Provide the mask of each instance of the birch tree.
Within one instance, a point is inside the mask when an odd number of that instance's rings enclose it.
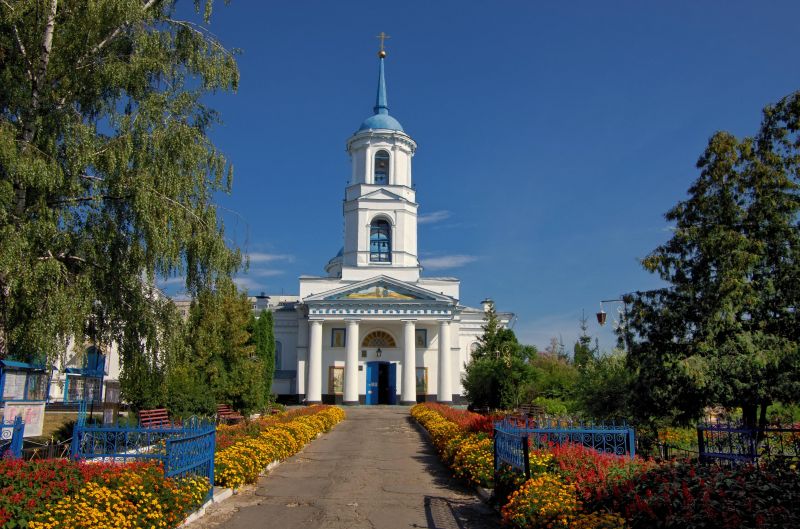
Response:
[[[89,334],[98,343],[119,342],[124,368],[141,361],[158,362],[142,358],[164,341],[164,302],[152,286],[158,278],[185,276],[188,293],[194,294],[235,272],[241,262],[239,252],[227,247],[213,200],[214,193],[231,191],[231,165],[208,137],[209,128],[218,121],[218,114],[202,102],[205,93],[236,90],[239,76],[234,56],[208,30],[212,1],[194,5],[197,21],[177,18],[175,0],[0,0],[0,283],[0,356],[56,358],[70,336]]]

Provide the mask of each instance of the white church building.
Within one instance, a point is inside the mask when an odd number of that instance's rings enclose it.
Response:
[[[277,372],[272,389],[283,400],[296,400],[307,403],[380,404],[409,404],[429,400],[446,403],[463,401],[461,379],[472,348],[476,345],[490,301],[486,300],[480,309],[460,305],[460,280],[450,277],[423,277],[418,254],[418,210],[412,178],[412,161],[417,145],[388,110],[384,69],[385,52],[380,51],[378,89],[374,114],[366,119],[345,144],[353,166],[344,201],[344,247],[325,265],[325,276],[300,276],[298,296],[271,297],[259,306],[274,310]],[[504,325],[512,319],[512,313],[497,314]]]

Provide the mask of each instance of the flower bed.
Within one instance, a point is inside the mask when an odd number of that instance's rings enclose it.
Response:
[[[544,450],[532,450],[528,459],[532,478],[508,496],[508,502],[502,509],[504,522],[523,528],[560,527],[572,529],[585,528],[617,528],[626,527],[626,520],[619,514],[585,502],[585,498],[594,496],[597,488],[635,478],[639,474],[655,466],[653,461],[625,457],[601,452],[576,444],[552,445]],[[510,489],[524,480],[519,472],[507,472],[502,476],[510,481]]]
[[[485,432],[483,416],[464,411],[456,410],[447,406],[430,403],[425,403],[412,406],[410,413],[428,432],[434,445],[443,461],[451,468],[456,476],[472,484],[487,487],[493,487],[493,449],[490,434]],[[481,417],[480,421],[471,416]],[[455,422],[451,417],[459,421]]]
[[[328,408],[325,406],[310,406],[308,407],[298,408],[275,415],[270,415],[261,417],[252,421],[238,423],[231,425],[220,425],[217,427],[216,440],[216,447],[217,451],[223,450],[242,439],[257,437],[259,433],[272,426],[288,423],[299,417],[318,414],[321,410]]]
[[[206,479],[195,477],[176,479],[164,478],[160,464],[138,462],[125,464],[82,462],[55,459],[26,462],[10,459],[0,460],[0,529],[52,529],[81,528],[102,529],[149,528],[172,529],[201,506],[208,492],[209,485]],[[216,482],[221,485],[235,487],[254,482],[268,464],[294,454],[319,434],[329,430],[345,417],[340,407],[314,406],[236,426],[219,426],[217,434],[218,443],[215,464]]]
[[[746,527],[761,528],[800,527],[800,477],[796,465],[759,468],[744,465],[732,468],[715,465],[698,466],[688,462],[657,462],[638,458],[634,459],[603,453],[575,444],[561,444],[542,450],[531,450],[529,456],[531,479],[526,481],[521,473],[507,468],[500,469],[496,479],[495,497],[503,505],[501,510],[505,524],[523,528],[601,529],[638,528],[678,529]],[[461,477],[472,483],[489,484],[493,478],[491,438],[469,432],[469,414],[440,405],[424,404],[413,407],[411,413],[428,431],[442,459]]]
[[[597,509],[612,510],[623,515],[633,528],[673,528],[677,529],[747,527],[759,528],[800,527],[800,476],[794,467],[756,468],[747,464],[732,468],[715,465],[698,466],[687,462],[672,462],[662,464],[636,477],[595,488],[592,496],[586,498],[586,505]]]
[[[181,479],[165,479],[160,465],[153,463],[131,463],[125,464],[73,462],[65,460],[43,460],[26,462],[10,459],[0,460],[0,527],[7,529],[26,527],[33,529],[90,528],[94,529],[138,527],[172,528],[179,524],[186,516],[201,506],[209,487],[207,480],[193,477]]]
[[[271,462],[282,460],[296,453],[319,434],[328,431],[346,417],[342,408],[331,406],[313,406],[302,410],[288,413],[281,416],[262,419],[237,427],[220,427],[220,436],[223,442],[218,442],[218,448],[215,458],[215,478],[216,484],[236,489],[247,483],[255,483],[259,475]]]

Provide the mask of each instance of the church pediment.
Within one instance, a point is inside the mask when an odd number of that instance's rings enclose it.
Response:
[[[384,188],[381,188],[361,196],[360,199],[363,200],[367,199],[372,200],[406,200],[405,198],[399,195]]]
[[[306,298],[305,302],[322,301],[356,301],[385,302],[440,302],[455,303],[454,299],[448,296],[430,291],[415,285],[384,276],[371,279],[336,289]]]

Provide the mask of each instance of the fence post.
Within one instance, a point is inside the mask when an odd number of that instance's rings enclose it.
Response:
[[[497,444],[498,432],[497,428],[494,428],[493,433],[493,467],[495,476],[496,478],[498,466],[498,455]]]
[[[529,439],[528,435],[521,436],[523,453],[524,468],[526,479],[530,479],[529,448]]]
[[[73,434],[70,449],[70,459],[74,461],[78,459],[78,455],[80,446],[81,426],[78,424],[76,424],[73,429]]]
[[[704,452],[705,454],[705,446],[703,430],[703,426],[697,425],[698,451],[698,459],[701,464],[705,462]]]
[[[212,452],[210,464],[209,478],[210,486],[210,493],[212,499],[213,497],[214,481],[215,477],[214,470],[215,459],[216,445],[216,427],[211,424],[211,440]]]
[[[632,428],[628,428],[630,448],[629,450],[630,454],[630,458],[633,460],[635,457],[635,430]]]
[[[12,438],[10,450],[14,458],[22,458],[22,450],[24,434],[24,424],[21,416],[18,415],[14,420],[12,432]]]

